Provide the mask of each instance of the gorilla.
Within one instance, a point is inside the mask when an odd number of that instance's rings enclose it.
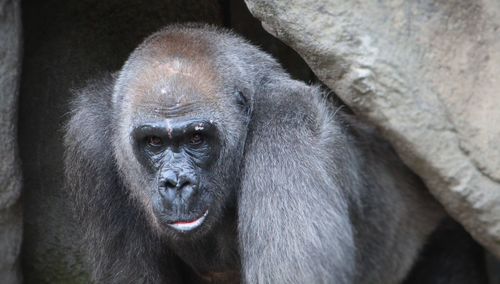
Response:
[[[65,129],[65,174],[76,216],[81,223],[82,235],[92,268],[92,278],[100,283],[404,283],[459,283],[480,283],[459,262],[449,265],[460,277],[450,276],[447,282],[430,281],[440,266],[436,259],[429,268],[419,257],[446,214],[430,195],[423,184],[399,159],[388,143],[381,139],[375,130],[333,102],[328,92],[292,79],[272,57],[229,31],[205,25],[187,24],[169,26],[150,36],[134,50],[119,72],[102,75],[77,92],[71,106],[71,117]],[[455,253],[457,259],[466,259]]]

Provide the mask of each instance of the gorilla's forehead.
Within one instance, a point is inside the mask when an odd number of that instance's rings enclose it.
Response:
[[[144,113],[156,113],[164,117],[172,117],[192,112],[200,113],[204,110],[217,111],[227,105],[227,97],[224,93],[223,79],[215,66],[214,44],[193,35],[179,32],[177,33],[159,33],[148,40],[132,54],[121,75],[124,83],[123,94],[131,109]]]
[[[150,60],[144,64],[144,68],[138,69],[128,84],[127,91],[131,103],[135,106],[154,105],[166,108],[172,108],[181,106],[220,100],[220,96],[222,91],[217,74],[213,69],[208,59],[200,58],[171,57],[160,60]]]
[[[134,81],[130,82],[128,90],[131,104],[133,108],[148,109],[154,109],[168,115],[175,115],[180,112],[189,110],[198,111],[206,107],[217,108],[223,101],[222,89],[219,85],[217,77],[191,64],[178,63],[182,61],[175,60],[174,62],[162,63],[148,68],[138,75]]]

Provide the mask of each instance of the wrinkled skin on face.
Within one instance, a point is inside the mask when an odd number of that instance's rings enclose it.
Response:
[[[136,126],[132,132],[134,152],[141,165],[147,169],[148,173],[157,179],[157,190],[152,192],[153,210],[159,223],[165,224],[174,229],[187,232],[195,229],[202,224],[209,212],[209,207],[214,200],[210,193],[210,189],[216,186],[209,183],[209,174],[212,166],[218,158],[220,144],[216,126],[207,121],[191,120],[173,122],[169,120],[159,122],[145,123]]]

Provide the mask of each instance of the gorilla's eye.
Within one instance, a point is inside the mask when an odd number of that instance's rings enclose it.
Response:
[[[189,144],[193,146],[197,146],[202,144],[204,140],[201,134],[197,133],[196,133],[192,135],[189,141]]]
[[[147,136],[147,141],[148,145],[152,146],[153,147],[159,147],[163,145],[163,142],[161,138],[156,136],[149,136],[148,138]]]

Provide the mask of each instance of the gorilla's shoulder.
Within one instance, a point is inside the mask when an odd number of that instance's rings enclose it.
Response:
[[[92,164],[96,161],[103,161],[103,159],[110,159],[110,155],[101,155],[104,148],[102,141],[109,138],[111,134],[109,130],[112,123],[112,97],[115,74],[109,73],[102,73],[98,78],[87,80],[83,87],[73,89],[71,101],[69,103],[71,110],[69,114],[70,118],[65,124],[64,128],[66,133],[64,139],[67,146],[66,157],[73,159],[87,157]]]

